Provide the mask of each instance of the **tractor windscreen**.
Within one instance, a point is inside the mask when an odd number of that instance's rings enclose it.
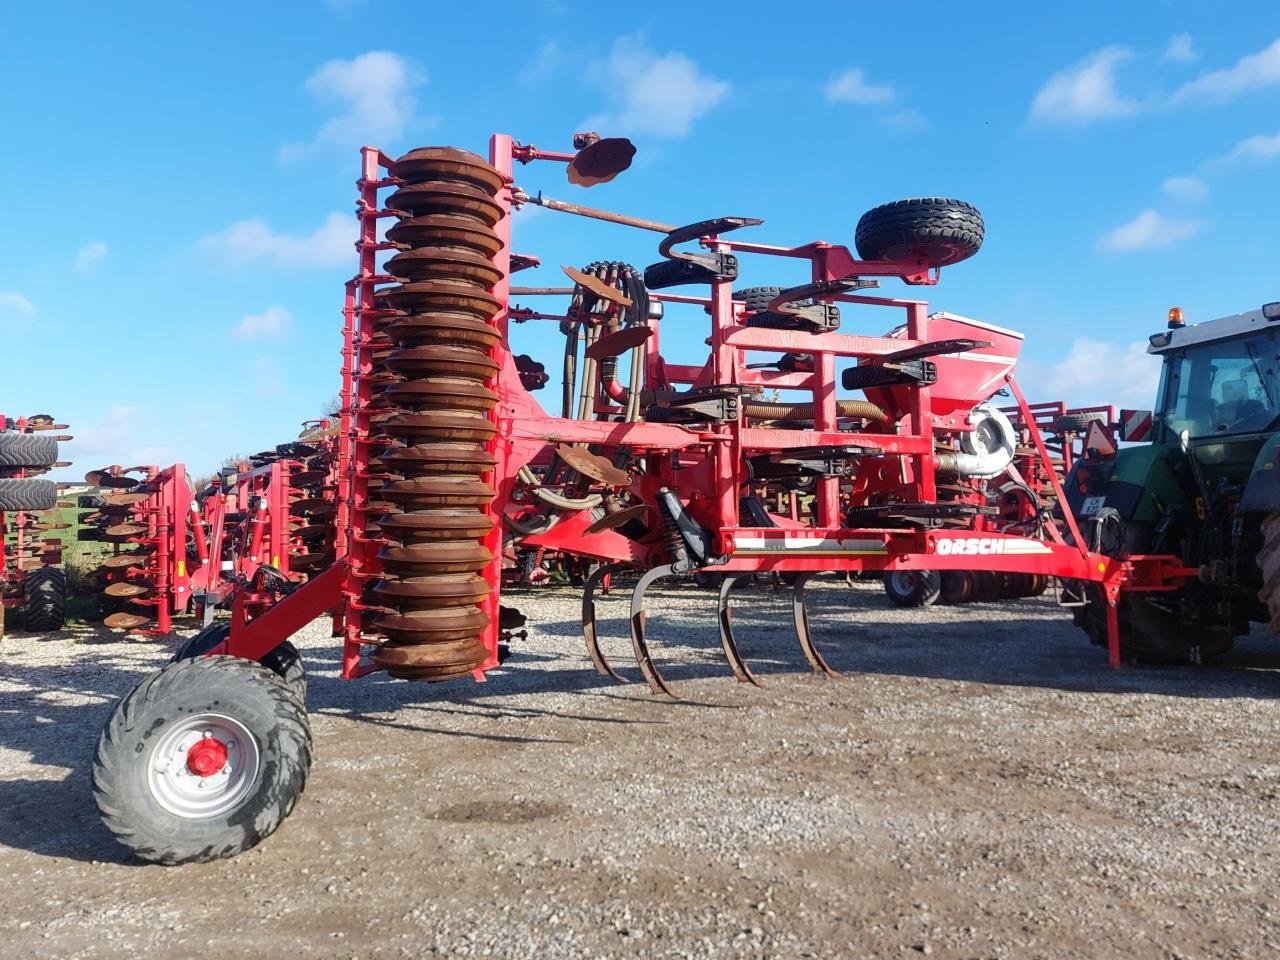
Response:
[[[1245,336],[1195,345],[1167,354],[1158,408],[1165,441],[1172,441],[1185,429],[1194,437],[1203,437],[1261,432],[1269,428],[1280,412],[1280,346],[1275,331],[1267,330]]]

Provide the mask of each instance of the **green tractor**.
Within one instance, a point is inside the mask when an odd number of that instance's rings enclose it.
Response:
[[[1251,622],[1269,623],[1273,632],[1280,632],[1280,301],[1254,311],[1187,326],[1177,308],[1170,311],[1168,330],[1151,336],[1149,352],[1164,359],[1155,411],[1122,411],[1119,440],[1136,441],[1117,450],[1112,442],[1100,442],[1075,464],[1065,483],[1067,502],[1092,548],[1108,555],[1173,554],[1200,573],[1175,592],[1123,593],[1119,613],[1122,657],[1132,662],[1200,662],[1222,657],[1230,651],[1234,638],[1249,633]],[[1075,603],[1074,618],[1095,644],[1106,644],[1106,606],[1097,587],[1067,583],[1063,602]]]

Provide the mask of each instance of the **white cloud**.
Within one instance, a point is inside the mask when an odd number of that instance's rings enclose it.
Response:
[[[558,40],[553,38],[544,42],[528,63],[520,70],[519,77],[522,84],[536,84],[545,80],[565,61],[566,57]]]
[[[8,316],[29,319],[34,317],[36,313],[35,305],[26,297],[16,292],[0,292],[0,320]]]
[[[1101,49],[1075,64],[1056,72],[1036,94],[1031,107],[1031,119],[1048,123],[1081,124],[1104,118],[1130,116],[1138,111],[1138,102],[1116,91],[1115,74],[1117,66],[1132,57],[1132,51],[1126,47],[1110,46]]]
[[[1280,132],[1273,136],[1261,135],[1252,136],[1241,141],[1227,154],[1219,160],[1223,162],[1232,162],[1242,160],[1261,160],[1270,159],[1280,156]]]
[[[880,118],[879,123],[889,130],[901,133],[911,133],[923,131],[929,127],[929,122],[919,110],[913,108],[890,113]]]
[[[245,340],[280,338],[286,335],[293,322],[292,316],[288,310],[278,306],[270,306],[261,313],[245,315],[231,331],[231,335],[234,339]]]
[[[1171,37],[1165,49],[1162,59],[1169,62],[1180,63],[1190,63],[1199,59],[1199,55],[1195,48],[1191,34],[1183,33]]]
[[[833,76],[824,86],[824,96],[828,102],[837,103],[872,104],[889,102],[895,98],[895,88],[890,84],[873,84],[868,82],[863,70],[855,67],[847,69]]]
[[[308,144],[289,144],[280,149],[281,160],[295,160],[318,147],[354,148],[368,142],[386,146],[399,138],[413,118],[416,106],[411,90],[427,80],[425,72],[414,63],[390,51],[370,51],[349,60],[336,59],[328,61],[308,77],[305,85],[308,92],[322,103],[338,105],[340,112],[326,121]]]
[[[82,246],[75,254],[75,270],[82,272],[87,271],[96,263],[105,257],[109,251],[106,243],[102,241],[94,241]]]
[[[67,478],[79,478],[87,471],[115,464],[123,466],[151,465],[166,466],[174,461],[172,449],[168,445],[143,442],[142,436],[147,427],[147,420],[138,406],[116,405],[107,408],[98,422],[84,425],[73,423],[74,438],[60,450],[61,459],[74,461],[74,466],[68,469]]]
[[[1113,403],[1122,407],[1149,408],[1154,401],[1160,370],[1159,358],[1146,353],[1147,343],[1139,341],[1125,344],[1078,337],[1073,343],[1066,357],[1051,367],[1044,379],[1045,395],[1066,400],[1070,404]]]
[[[718,106],[732,89],[730,83],[705,75],[693,60],[678,51],[660,57],[633,38],[620,38],[615,43],[607,60],[596,62],[589,67],[589,73],[596,82],[613,93],[614,105],[607,115],[593,118],[589,123],[605,134],[647,134],[659,137],[680,137],[688,134],[694,122]]]
[[[1189,203],[1198,202],[1207,198],[1209,190],[1204,181],[1194,176],[1184,175],[1186,176],[1173,176],[1165,179],[1161,186],[1162,191],[1169,196],[1177,200]]]
[[[197,249],[236,265],[262,260],[285,266],[312,267],[355,266],[354,244],[358,231],[354,217],[335,212],[330,214],[322,225],[310,233],[299,235],[275,232],[262,217],[238,221],[215,233],[201,238],[197,243]]]
[[[1184,84],[1175,91],[1169,101],[1174,104],[1193,102],[1225,103],[1245,93],[1273,86],[1280,85],[1280,38],[1262,50],[1243,57],[1232,67],[1209,72]]]
[[[1146,209],[1128,222],[1104,234],[1098,242],[1102,248],[1116,252],[1133,252],[1167,247],[1192,236],[1203,228],[1204,221],[1196,219],[1167,217],[1152,209]]]

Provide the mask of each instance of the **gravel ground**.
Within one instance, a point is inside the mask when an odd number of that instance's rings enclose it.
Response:
[[[316,760],[305,796],[276,836],[234,860],[169,869],[130,863],[96,819],[85,774],[96,734],[113,701],[167,656],[171,643],[126,641],[82,628],[51,638],[14,635],[0,644],[0,876],[6,877],[0,956],[13,957],[701,957],[1274,957],[1280,954],[1280,916],[1271,901],[1277,878],[1277,655],[1263,636],[1243,641],[1230,667],[1111,670],[1049,599],[906,612],[888,608],[878,585],[810,587],[815,634],[841,679],[810,677],[790,628],[786,594],[745,591],[735,613],[742,648],[767,689],[735,684],[719,655],[710,594],[685,588],[655,592],[650,623],[659,660],[686,700],[674,704],[594,675],[580,647],[577,592],[554,589],[513,598],[530,619],[530,635],[486,684],[414,685],[372,677],[350,684],[335,679],[338,649],[318,622],[296,638],[308,659]],[[625,631],[625,590],[599,602],[605,646],[634,678]]]

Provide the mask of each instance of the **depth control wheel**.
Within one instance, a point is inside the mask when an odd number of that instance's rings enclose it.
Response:
[[[939,598],[941,591],[941,576],[937,571],[923,570],[899,570],[885,573],[884,584],[886,594],[895,606],[907,608],[933,605]]]
[[[145,680],[117,704],[99,737],[92,773],[94,796],[104,822],[119,841],[140,859],[168,865],[206,861],[234,855],[257,844],[276,829],[291,810],[304,787],[311,762],[311,738],[304,707],[286,683],[267,667],[234,657],[212,656],[176,661]]]

